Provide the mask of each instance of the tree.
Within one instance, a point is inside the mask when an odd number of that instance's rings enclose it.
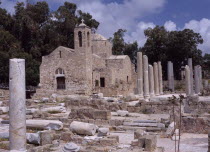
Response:
[[[26,5],[18,2],[15,7],[15,13],[11,15],[4,9],[0,8],[0,44],[1,42],[0,51],[0,77],[1,83],[8,83],[9,67],[9,59],[15,57],[22,58],[26,59],[26,81],[27,85],[32,85],[36,86],[39,82],[39,67],[41,63],[42,56],[48,55],[57,47],[61,45],[67,47],[74,48],[74,30],[75,26],[81,23],[81,18],[84,18],[85,22],[90,28],[97,29],[100,24],[88,13],[84,13],[78,10],[76,4],[72,3],[66,2],[55,11],[51,12],[47,3],[43,1],[44,2],[38,2],[34,4],[30,4]]]
[[[163,74],[166,79],[167,69],[167,62],[171,60],[174,64],[174,71],[175,77],[176,79],[180,79],[180,70],[181,66],[183,66],[187,64],[187,59],[189,58],[193,58],[193,63],[194,65],[198,64],[202,64],[202,52],[197,47],[198,45],[203,43],[203,40],[200,34],[196,33],[192,30],[188,29],[185,29],[181,31],[172,31],[170,32],[166,31],[164,27],[157,26],[153,29],[150,28],[144,31],[147,38],[147,40],[145,44],[142,49],[143,52],[147,55],[148,55],[149,61],[151,63],[159,61],[161,61],[163,66]]]
[[[114,33],[114,37],[109,39],[111,40],[109,41],[111,41],[113,45],[112,50],[114,55],[122,55],[125,50],[124,51],[126,43],[124,41],[124,33],[127,31],[124,29],[118,29],[118,31]]]

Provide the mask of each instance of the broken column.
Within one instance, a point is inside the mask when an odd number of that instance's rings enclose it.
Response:
[[[149,65],[149,86],[150,96],[154,96],[154,79],[153,66],[151,65]]]
[[[185,76],[186,90],[186,95],[189,96],[191,95],[191,73],[190,69],[188,65],[186,65],[185,70]]]
[[[195,66],[194,69],[195,85],[195,93],[198,94],[200,93],[200,79],[199,66]]]
[[[167,71],[168,77],[168,85],[169,91],[170,89],[173,93],[174,91],[174,77],[173,64],[171,61],[168,61],[168,67]]]
[[[138,94],[141,96],[139,97],[143,97],[143,63],[142,52],[138,52],[137,55],[137,88]]]
[[[154,67],[153,65],[154,69],[154,85],[155,91],[155,95],[160,95],[159,88],[159,84],[158,71],[158,66],[156,62],[154,62]]]
[[[148,70],[148,58],[145,54],[143,57],[143,66],[144,80],[144,97],[145,99],[149,99],[149,85]]]
[[[191,86],[190,85],[191,89],[191,94],[194,94],[194,91],[193,86],[194,88],[193,82],[194,84],[193,79],[193,71],[192,58],[188,58],[188,65],[190,70],[190,74]]]
[[[9,106],[9,121],[10,123],[9,128],[9,132],[10,150],[25,151],[26,149],[26,106],[25,79],[25,60],[23,59],[10,59],[10,63],[9,76],[10,77],[9,82],[10,99]]]
[[[163,93],[163,85],[162,72],[162,66],[160,60],[158,63],[158,71],[159,85],[159,91],[162,96]]]

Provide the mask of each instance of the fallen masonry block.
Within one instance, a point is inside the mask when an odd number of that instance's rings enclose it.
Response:
[[[63,129],[63,123],[61,121],[53,120],[36,120],[32,119],[34,120],[26,120],[26,127],[29,128],[34,128],[41,129],[45,130],[43,129],[52,130],[59,130]]]
[[[95,135],[97,127],[96,125],[88,123],[81,122],[77,121],[73,121],[70,125],[70,130],[74,133],[76,133],[80,135],[87,135],[91,136]]]
[[[107,136],[109,132],[109,128],[99,128],[98,131],[98,135],[99,137],[103,136]]]

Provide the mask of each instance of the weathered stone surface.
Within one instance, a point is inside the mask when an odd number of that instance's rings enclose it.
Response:
[[[98,110],[90,108],[81,108],[79,109],[72,109],[70,115],[69,113],[69,118],[72,119],[93,119],[97,120],[95,119],[110,120],[111,118],[111,112],[106,110]]]
[[[49,115],[49,113],[41,111],[37,110],[39,111],[35,111],[32,115],[33,120],[35,117],[35,119],[38,118],[44,119],[48,117]]]
[[[26,124],[27,128],[33,128],[44,129],[55,130],[59,130],[63,129],[63,123],[61,121],[53,120],[36,120],[32,119],[34,120],[26,120]]]
[[[154,96],[154,70],[152,65],[149,65],[149,85],[150,97]]]
[[[154,83],[155,91],[155,95],[160,95],[159,84],[159,80],[158,76],[159,78],[158,71],[158,66],[156,62],[155,61],[153,65],[154,69]]]
[[[145,151],[151,151],[151,152],[155,150],[157,146],[157,137],[152,135],[146,135],[145,140]]]
[[[159,85],[159,89],[161,96],[163,93],[163,84],[162,71],[162,66],[160,61],[158,61],[158,71]]]
[[[71,143],[67,143],[63,148],[63,152],[78,152],[80,149],[80,147],[74,143],[70,142]]]
[[[52,131],[42,131],[38,133],[40,134],[40,144],[43,145],[51,144],[53,140],[52,134],[53,136]]]
[[[187,96],[192,95],[192,85],[194,85],[190,82],[192,82],[191,79],[191,72],[189,66],[186,65],[185,70],[185,76],[186,90],[186,94]]]
[[[174,91],[174,74],[173,63],[170,61],[168,61],[167,69],[168,71],[167,70],[168,78],[168,89],[172,91],[173,93]]]
[[[72,140],[73,136],[73,133],[71,132],[62,132],[61,135],[61,140],[68,142]]]
[[[117,112],[118,116],[124,117],[129,115],[129,112],[124,110],[118,110]]]
[[[138,52],[137,55],[137,92],[140,96],[141,99],[143,96],[143,63],[142,52]]]
[[[138,139],[142,137],[146,134],[145,131],[138,129],[140,130],[135,131],[134,134],[134,139]]]
[[[99,137],[103,136],[107,136],[109,132],[109,128],[99,128],[98,131],[98,135]]]
[[[2,111],[2,113],[6,113],[9,112],[9,107],[0,107],[0,111]]]
[[[167,136],[170,137],[174,134],[175,129],[174,126],[176,126],[175,122],[172,122],[168,127],[166,133]]]
[[[96,125],[88,123],[81,122],[75,121],[73,121],[70,125],[70,130],[74,133],[76,133],[82,135],[88,135],[90,136],[95,135],[97,127]]]
[[[27,140],[27,142],[31,144],[39,145],[40,143],[40,134],[38,133],[28,133],[26,134]]]
[[[190,85],[191,83],[190,88],[190,92],[192,96],[194,93],[194,87],[193,82],[194,84],[193,75],[193,69],[192,58],[188,58],[188,64],[190,72]]]
[[[144,77],[143,75],[144,87],[144,97],[146,100],[149,99],[150,95],[149,97],[149,78],[148,73],[149,75],[148,70],[148,58],[145,54],[143,57],[143,71]]]
[[[46,112],[50,112],[48,113],[52,112],[57,113],[66,112],[66,108],[62,106],[58,106],[54,107],[50,107],[41,109],[41,111]]]
[[[50,99],[45,97],[46,98],[42,98],[42,102],[46,103],[50,101]]]
[[[10,137],[9,135],[10,145],[10,150],[18,150],[22,151],[26,150],[26,98],[25,79],[25,60],[23,59],[10,59],[10,68],[9,75],[10,79],[9,83],[10,97],[9,108],[10,110],[9,114],[10,124],[9,129]]]

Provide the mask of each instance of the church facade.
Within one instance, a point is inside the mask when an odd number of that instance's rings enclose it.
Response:
[[[96,93],[102,93],[106,96],[126,95],[134,91],[136,75],[135,71],[134,66],[127,55],[112,55],[112,44],[105,38],[101,35],[96,33],[91,33],[91,29],[83,23],[82,23],[74,29],[74,49],[68,48],[61,46],[57,47],[51,54],[42,57],[42,63],[40,67],[40,83],[36,95],[41,96],[51,95],[51,94],[55,93],[63,95],[77,94],[90,95]]]

